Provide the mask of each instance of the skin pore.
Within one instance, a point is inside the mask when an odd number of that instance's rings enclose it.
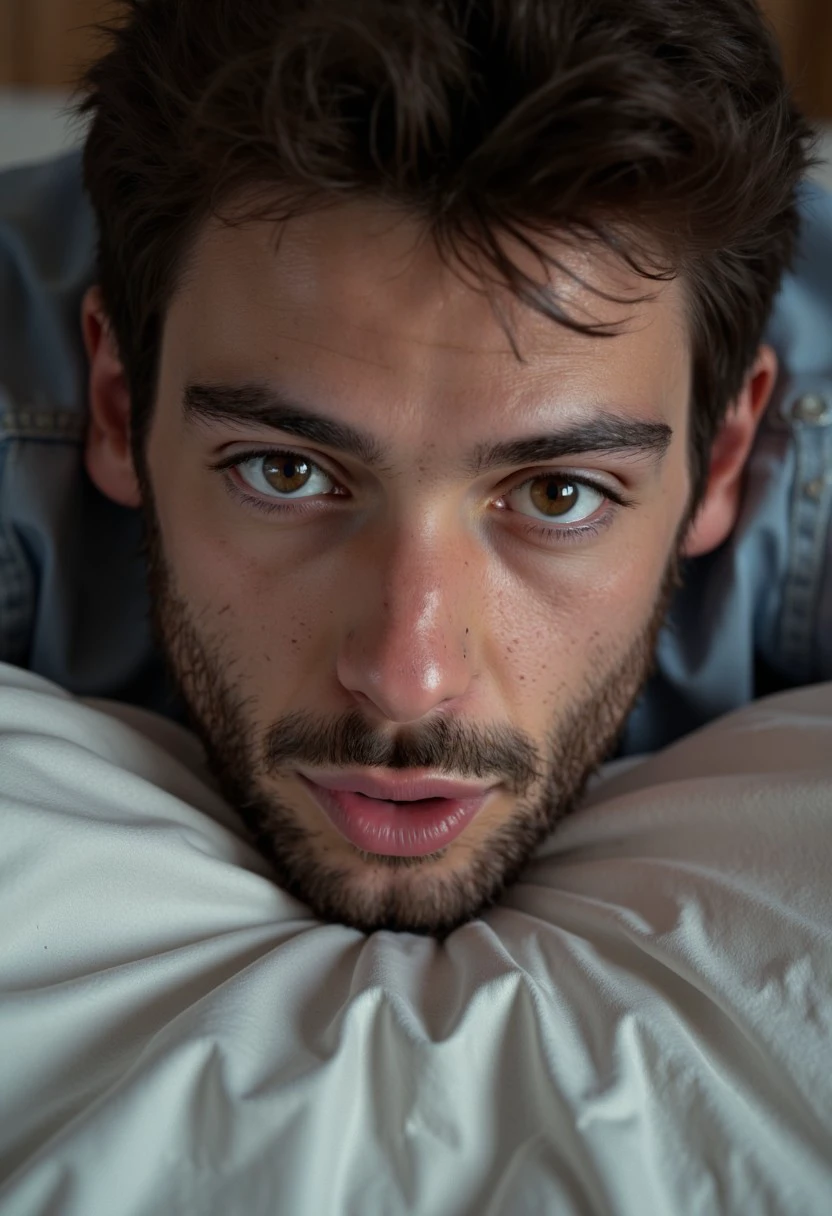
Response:
[[[609,340],[576,334],[501,296],[523,359],[518,361],[486,295],[444,264],[413,222],[364,201],[298,217],[282,226],[279,244],[265,221],[225,228],[213,220],[201,230],[166,316],[154,413],[142,469],[130,459],[128,390],[97,291],[85,300],[84,331],[91,364],[91,417],[86,468],[104,494],[144,511],[153,623],[224,795],[243,815],[281,884],[320,917],[370,932],[382,928],[443,936],[491,906],[578,798],[619,731],[648,672],[681,557],[704,552],[725,540],[737,514],[742,470],[775,376],[775,355],[763,347],[713,447],[709,488],[690,528],[687,448],[691,358],[682,282],[649,284],[596,250],[558,250],[562,260],[609,294],[654,298],[621,307],[566,279],[558,285],[571,309],[623,327]],[[294,771],[300,766],[493,781],[495,788],[477,818],[445,850],[419,858],[361,852],[337,833]]]

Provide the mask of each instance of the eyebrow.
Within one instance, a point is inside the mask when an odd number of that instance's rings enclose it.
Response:
[[[184,417],[187,423],[209,422],[262,425],[340,451],[377,470],[389,467],[389,452],[371,433],[311,409],[307,405],[288,399],[271,387],[257,383],[236,385],[195,383],[186,386],[183,398]],[[672,438],[672,429],[667,423],[635,418],[605,410],[595,413],[592,418],[539,434],[495,443],[476,445],[463,461],[464,473],[476,477],[498,467],[541,462],[597,452],[627,454],[648,458],[657,463],[664,457]]]

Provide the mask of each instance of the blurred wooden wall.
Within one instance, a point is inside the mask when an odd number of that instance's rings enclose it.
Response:
[[[832,0],[759,0],[778,32],[788,75],[793,83],[797,95],[811,117],[832,120]]]
[[[111,11],[109,0],[0,0],[0,85],[26,85],[44,88],[64,88],[74,83],[80,69],[95,53],[95,39],[87,27]],[[779,33],[788,71],[802,103],[812,117],[832,119],[832,0],[760,0]]]
[[[5,48],[0,50],[0,79],[1,83],[47,89],[64,89],[75,83],[82,68],[95,54],[95,38],[90,28],[93,23],[106,17],[112,9],[107,0],[0,0],[0,36],[6,36]]]

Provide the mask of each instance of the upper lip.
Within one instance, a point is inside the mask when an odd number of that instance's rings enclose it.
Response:
[[[431,798],[466,799],[484,795],[494,784],[487,785],[454,781],[440,778],[392,777],[383,777],[366,773],[352,774],[347,771],[332,773],[316,771],[298,772],[309,781],[328,790],[357,792],[371,798],[390,801],[408,801]]]

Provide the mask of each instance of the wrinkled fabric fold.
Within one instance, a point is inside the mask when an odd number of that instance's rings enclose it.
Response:
[[[123,1216],[334,1213],[511,1216],[526,1214],[827,1214],[832,1193],[832,887],[832,684],[763,700],[644,761],[611,766],[578,812],[560,825],[497,906],[440,942],[419,935],[357,931],[316,921],[304,904],[280,890],[207,775],[197,739],[177,724],[135,707],[79,700],[32,673],[0,665],[0,1181],[2,1216]]]

